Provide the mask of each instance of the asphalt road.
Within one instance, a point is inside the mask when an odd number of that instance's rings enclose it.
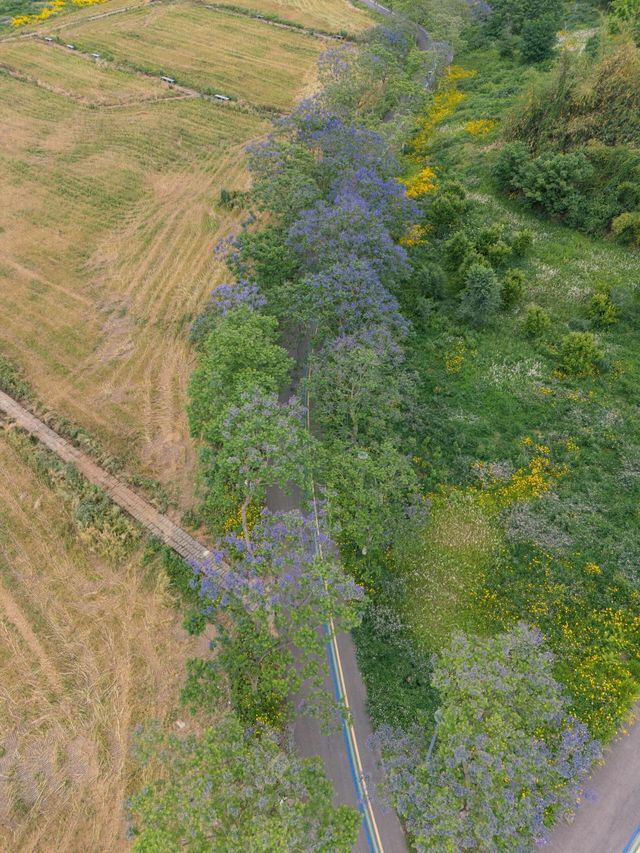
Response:
[[[316,720],[306,716],[297,715],[293,727],[293,737],[297,753],[306,757],[321,756],[326,774],[333,784],[335,804],[347,804],[359,810],[364,817],[353,853],[404,853],[408,850],[403,830],[395,812],[384,804],[376,792],[380,776],[376,753],[369,743],[373,731],[366,708],[366,690],[357,662],[353,640],[349,634],[339,633],[332,644],[326,643],[330,671],[325,679],[325,690],[347,704],[350,710],[350,720],[330,734],[324,734]],[[276,487],[268,491],[267,504],[271,511],[289,511],[300,507],[299,495],[294,489],[289,496]],[[302,694],[294,699],[297,705],[304,697],[304,688]]]
[[[587,787],[589,795],[578,807],[574,822],[557,827],[550,844],[544,847],[545,853],[622,853],[633,837],[640,823],[640,720],[628,729],[628,734],[619,736],[607,751],[604,764],[595,770]]]

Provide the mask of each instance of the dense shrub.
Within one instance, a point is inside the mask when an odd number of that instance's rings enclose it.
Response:
[[[596,326],[603,327],[614,325],[619,320],[619,308],[612,300],[611,289],[608,285],[603,285],[597,289],[590,301],[588,312],[588,316]]]
[[[603,356],[603,352],[598,346],[594,335],[589,332],[579,332],[575,331],[567,334],[563,339],[561,345],[561,367],[566,373],[581,377],[588,376],[594,374],[597,368],[597,363]]]
[[[536,63],[547,59],[552,55],[556,40],[557,24],[557,16],[544,15],[526,22],[522,31],[521,58],[526,63]]]
[[[486,325],[497,311],[500,305],[501,295],[501,288],[498,278],[492,270],[480,265],[474,265],[469,270],[466,277],[464,290],[461,297],[460,310],[461,317],[472,326],[479,327]]]
[[[522,298],[524,291],[525,274],[519,269],[510,269],[507,272],[502,283],[500,294],[502,307],[507,310],[517,304]]]
[[[640,211],[636,212],[630,212],[624,213],[615,218],[612,223],[612,232],[617,241],[623,244],[635,247],[640,247]]]
[[[523,323],[523,328],[526,335],[531,338],[538,339],[547,334],[551,327],[551,319],[549,314],[545,309],[538,305],[534,304],[530,304],[527,308],[526,314]]]

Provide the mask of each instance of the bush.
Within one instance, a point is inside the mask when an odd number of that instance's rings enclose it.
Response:
[[[514,142],[505,145],[500,152],[491,170],[491,174],[498,188],[504,192],[512,192],[520,189],[520,172],[530,160],[529,152],[525,144],[521,142]]]
[[[598,346],[594,335],[589,332],[579,332],[575,331],[569,333],[563,338],[561,346],[561,358],[560,363],[561,367],[566,373],[580,377],[584,377],[595,374],[597,367],[597,362],[603,357],[604,353]]]
[[[516,257],[523,257],[528,253],[532,246],[533,242],[533,237],[532,232],[528,229],[524,228],[516,232],[511,239],[511,246],[513,253]]]
[[[463,319],[473,326],[478,327],[486,325],[497,310],[500,304],[501,294],[500,284],[494,272],[490,269],[475,263],[469,270],[465,279],[465,287],[461,298],[460,313]]]
[[[579,215],[586,201],[580,190],[587,185],[593,176],[594,169],[583,152],[576,152],[568,154],[558,154],[546,153],[526,163],[515,178],[519,183],[519,188],[528,202],[539,206],[552,216],[575,218]]]
[[[493,268],[498,269],[505,266],[511,257],[512,255],[512,248],[504,240],[500,239],[486,247],[483,253]]]
[[[527,309],[523,325],[524,332],[528,337],[538,339],[543,337],[547,334],[551,327],[551,319],[549,314],[545,309],[538,305],[534,304],[530,304]]]
[[[473,246],[468,236],[462,231],[458,231],[443,245],[443,261],[446,270],[452,273],[456,272],[460,267],[469,253],[473,251]]]
[[[446,275],[442,268],[437,264],[433,263],[425,263],[416,269],[414,273],[413,279],[420,297],[433,298],[437,299],[442,297],[446,283]]]
[[[501,298],[501,304],[503,309],[508,309],[514,306],[521,300],[524,290],[525,275],[521,270],[515,269],[509,269],[506,273],[502,285],[500,294]]]
[[[614,325],[619,320],[619,307],[611,300],[611,288],[606,285],[599,287],[592,297],[589,305],[588,316],[596,326],[603,327]]]
[[[640,212],[628,212],[622,214],[614,219],[612,223],[612,232],[616,240],[625,245],[636,247],[640,247]]]
[[[539,18],[531,20],[524,25],[522,32],[521,56],[524,63],[534,63],[543,61],[552,55],[556,39],[557,21],[555,16],[545,15]]]

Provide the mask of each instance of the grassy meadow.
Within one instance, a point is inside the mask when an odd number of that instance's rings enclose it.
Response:
[[[496,193],[489,173],[505,114],[535,72],[502,66],[488,53],[470,52],[459,61],[473,76],[462,77],[459,98],[432,137],[427,153],[438,174],[460,178],[477,210],[478,223],[503,222],[509,230],[528,229],[533,245],[520,265],[526,283],[519,303],[478,332],[460,323],[453,298],[428,317],[414,347],[414,363],[424,382],[424,401],[430,412],[419,461],[433,505],[430,519],[419,540],[397,548],[393,565],[403,576],[405,593],[398,606],[414,638],[427,654],[441,647],[455,629],[491,634],[522,620],[539,626],[556,652],[558,673],[570,691],[577,712],[601,738],[611,736],[627,712],[640,683],[640,636],[637,539],[640,457],[635,389],[640,381],[640,363],[636,333],[639,313],[637,253],[614,244],[609,238],[592,238],[543,218]],[[592,376],[573,376],[562,369],[561,344],[568,332],[592,327],[603,355]],[[601,286],[609,287],[616,307],[616,322],[602,327],[591,323],[591,300]],[[539,338],[527,337],[523,321],[532,302],[549,312],[550,328]]]

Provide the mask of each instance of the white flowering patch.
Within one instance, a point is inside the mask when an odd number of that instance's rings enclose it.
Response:
[[[507,358],[490,365],[486,375],[486,381],[490,384],[500,387],[508,387],[523,384],[529,385],[542,379],[544,370],[542,362],[537,359],[524,359],[511,363]]]

